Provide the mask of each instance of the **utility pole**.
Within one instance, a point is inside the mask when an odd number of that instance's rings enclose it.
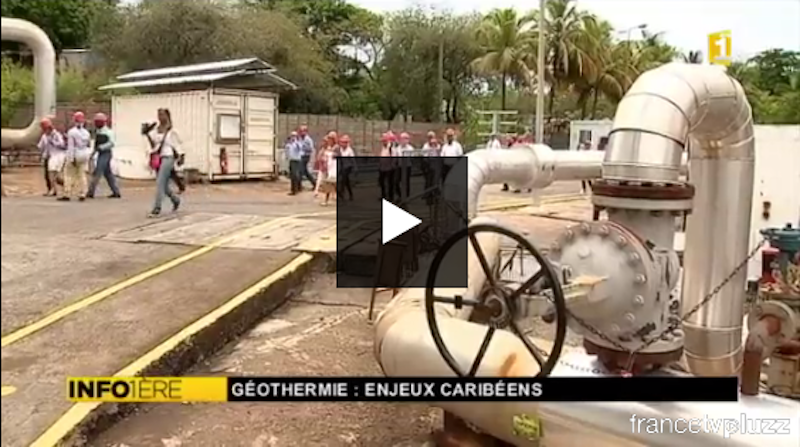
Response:
[[[535,137],[538,144],[544,144],[544,90],[545,76],[544,78],[546,45],[545,41],[545,0],[540,0],[539,5],[538,30],[539,28],[538,41],[537,84],[536,121]]]
[[[440,31],[438,59],[438,71],[437,94],[438,101],[437,104],[437,114],[438,122],[443,122],[442,118],[443,92],[443,64],[444,54],[443,56],[444,38],[443,31]]]

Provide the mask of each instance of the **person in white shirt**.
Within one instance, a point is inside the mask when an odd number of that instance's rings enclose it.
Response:
[[[493,133],[487,143],[486,148],[492,150],[502,149],[502,145],[497,135]]]
[[[436,132],[430,131],[427,134],[427,138],[425,143],[422,148],[422,152],[423,156],[439,156],[440,146],[435,133]]]
[[[350,136],[345,134],[341,136],[339,142],[340,154],[339,152],[340,171],[341,175],[337,182],[338,188],[338,195],[344,200],[349,193],[349,199],[351,202],[354,198],[352,187],[352,177],[356,171],[355,153],[351,145],[351,140]]]
[[[47,167],[48,177],[50,181],[51,189],[48,193],[49,196],[59,196],[60,187],[59,178],[62,173],[66,157],[66,148],[63,136],[55,129],[50,118],[43,118],[40,123],[42,134],[37,145],[42,154],[42,157],[47,160]],[[65,200],[62,196],[57,200]]]
[[[399,143],[396,149],[397,156],[401,157],[398,164],[399,169],[397,173],[396,183],[401,186],[405,193],[405,197],[410,197],[410,183],[412,171],[412,159],[410,158],[417,154],[416,150],[410,142],[410,135],[404,131],[399,137]]]
[[[443,169],[443,174],[442,179],[445,180],[450,170],[457,162],[457,157],[460,157],[464,155],[463,149],[459,142],[455,139],[455,132],[453,128],[448,128],[445,133],[445,142],[442,146],[440,153],[442,157],[448,157],[444,160]]]
[[[166,108],[158,110],[158,124],[148,135],[151,146],[151,156],[156,155],[159,159],[156,182],[156,196],[150,217],[160,216],[162,203],[165,195],[169,198],[173,206],[173,211],[177,211],[181,203],[180,198],[170,189],[170,182],[176,163],[180,163],[184,156],[181,147],[181,139],[172,125],[171,112]]]
[[[89,161],[93,154],[91,147],[91,135],[85,127],[85,116],[83,112],[77,111],[73,116],[73,126],[67,133],[67,158],[64,169],[65,185],[65,197],[70,197],[77,194],[79,201],[85,201],[88,190],[87,171],[88,171]]]
[[[395,174],[395,161],[393,156],[394,136],[390,131],[382,135],[381,140],[381,147],[378,154],[380,158],[378,167],[379,171],[379,183],[381,191],[381,198],[393,202],[395,194],[395,182],[394,178]]]

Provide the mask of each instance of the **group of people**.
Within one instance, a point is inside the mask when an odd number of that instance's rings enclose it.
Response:
[[[285,147],[285,155],[289,163],[290,195],[295,195],[303,190],[302,183],[306,180],[310,183],[316,197],[323,195],[321,205],[326,206],[332,197],[340,197],[344,200],[354,200],[352,185],[354,175],[357,169],[354,149],[349,135],[339,135],[335,132],[328,132],[319,148],[315,148],[314,142],[308,133],[308,127],[304,125],[289,134]],[[409,157],[418,156],[458,157],[464,154],[463,148],[457,140],[453,129],[446,129],[444,143],[440,143],[434,132],[429,132],[425,143],[419,151],[411,143],[410,135],[404,132],[398,135],[390,130],[381,136],[381,147],[374,155],[382,158],[379,163],[379,182],[381,189],[381,197],[391,201],[400,196],[403,188],[406,197],[410,195],[411,166]],[[446,161],[443,165],[444,177],[455,162]],[[400,156],[401,160],[391,160]]]
[[[521,135],[511,134],[506,137],[504,142],[501,140],[499,135],[491,135],[486,147],[488,149],[495,150],[499,149],[510,148],[517,144],[533,144],[536,140],[528,133]],[[503,184],[502,191],[509,191],[510,189],[508,184]],[[521,193],[521,189],[515,189],[513,193]],[[533,190],[528,189],[528,193]]]
[[[303,190],[302,183],[305,179],[310,183],[316,199],[320,194],[324,196],[321,205],[327,206],[332,198],[338,195],[345,199],[353,200],[354,196],[352,188],[352,175],[355,170],[355,152],[351,145],[351,138],[347,134],[340,136],[335,132],[329,132],[325,137],[320,147],[315,151],[314,142],[308,133],[308,129],[305,125],[299,127],[297,131],[291,132],[285,146],[285,154],[289,162],[290,188],[289,195],[295,195]],[[342,164],[342,170],[338,170],[337,162]]]
[[[43,118],[40,123],[42,134],[37,146],[41,152],[47,189],[45,196],[54,196],[60,201],[70,201],[73,197],[81,201],[93,198],[101,178],[105,179],[111,191],[109,198],[121,199],[121,194],[111,167],[115,142],[115,136],[109,125],[108,117],[102,113],[95,114],[93,121],[93,132],[87,129],[85,115],[82,111],[73,113],[71,126],[65,135],[58,131],[50,118]],[[173,128],[171,115],[169,109],[158,109],[158,123],[143,126],[142,131],[149,143],[150,166],[157,174],[155,201],[149,216],[154,217],[160,215],[162,202],[166,195],[172,203],[174,212],[178,210],[181,200],[170,188],[170,181],[176,183],[180,193],[185,192],[185,184],[176,171],[176,166],[181,166],[184,161],[180,138]],[[87,175],[91,170],[91,180],[87,182]],[[90,164],[94,165],[90,170]]]
[[[43,118],[40,123],[42,134],[38,146],[42,156],[47,190],[44,196],[54,196],[60,201],[69,201],[73,198],[83,201],[88,198],[94,198],[95,192],[101,178],[105,178],[111,191],[110,198],[120,198],[121,195],[111,168],[111,156],[114,145],[114,134],[108,126],[108,118],[100,112],[94,116],[94,136],[86,127],[86,120],[83,112],[78,111],[73,114],[71,126],[65,136],[57,130],[50,118]],[[87,175],[90,171],[90,163],[94,159],[91,181],[87,181]]]

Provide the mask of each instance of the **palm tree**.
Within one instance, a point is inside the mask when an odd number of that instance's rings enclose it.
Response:
[[[682,58],[685,63],[694,64],[703,64],[703,55],[701,51],[690,51],[682,55]]]
[[[595,19],[591,15],[577,9],[574,0],[548,0],[545,5],[545,12],[546,40],[548,52],[545,58],[549,73],[547,73],[550,85],[550,90],[548,100],[548,115],[552,117],[556,92],[563,83],[567,82],[576,75],[591,69],[592,60],[589,54],[589,46],[585,44],[586,40],[584,24]],[[540,11],[531,14],[532,17],[537,18]],[[531,50],[532,57],[536,57],[536,52]]]
[[[473,66],[476,72],[488,75],[499,75],[501,84],[501,109],[506,110],[506,91],[509,80],[524,83],[530,76],[531,70],[527,65],[528,57],[527,51],[534,37],[530,30],[530,17],[519,17],[514,9],[495,9],[485,17],[478,29],[476,37],[485,55],[473,60]]]

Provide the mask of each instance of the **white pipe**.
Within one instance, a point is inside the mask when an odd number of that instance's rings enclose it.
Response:
[[[695,188],[693,212],[688,218],[684,262],[683,309],[691,309],[716,287],[744,260],[749,250],[751,205],[754,176],[754,141],[751,109],[741,85],[727,74],[722,67],[672,63],[643,74],[634,84],[617,109],[603,170],[604,179],[678,183],[683,148],[690,147],[689,179]],[[746,270],[742,270],[719,291],[718,295],[687,320],[684,326],[686,355],[689,368],[696,375],[735,375],[741,366]]]
[[[467,154],[468,181],[468,210],[470,219],[477,214],[481,187],[485,185],[506,183],[521,188],[545,188],[555,181],[595,179],[601,176],[604,153],[600,151],[553,151],[550,147],[540,144],[518,145],[506,150],[476,150]]]
[[[43,118],[55,115],[56,106],[56,83],[55,79],[56,67],[56,56],[54,48],[47,35],[42,29],[30,22],[18,19],[2,18],[2,40],[22,43],[28,46],[34,55],[35,95],[35,119],[24,129],[3,129],[0,138],[2,147],[35,143],[40,135],[39,121]]]

